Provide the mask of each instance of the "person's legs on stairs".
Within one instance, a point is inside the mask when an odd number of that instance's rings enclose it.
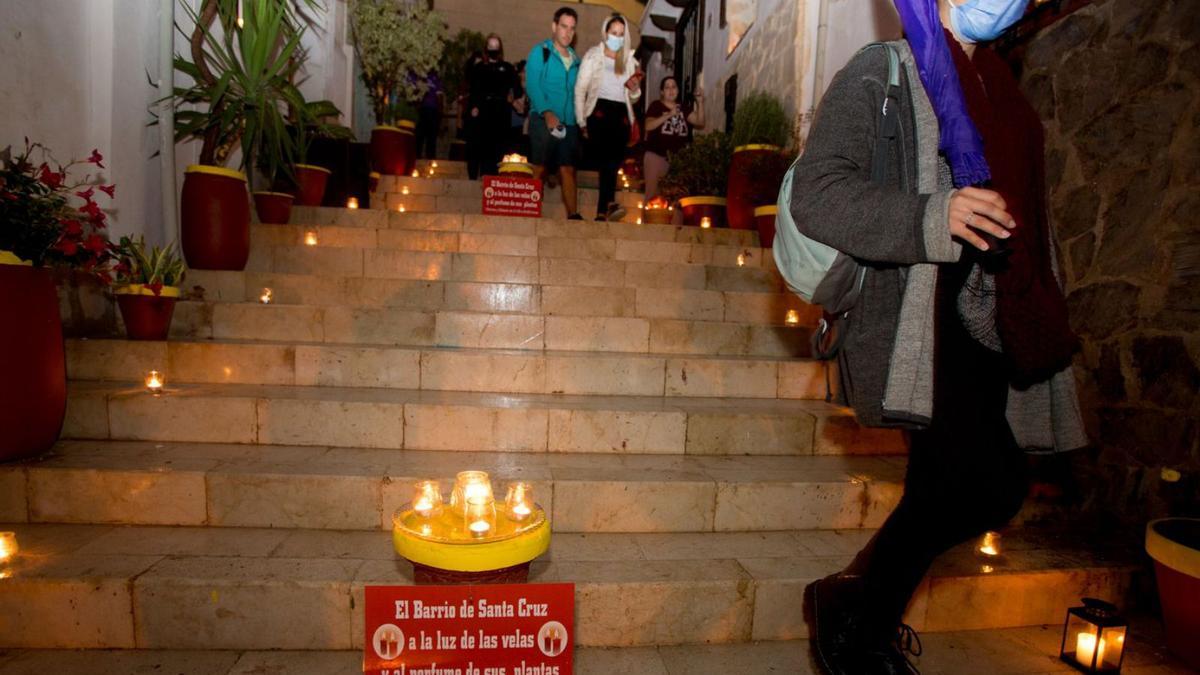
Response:
[[[562,199],[568,216],[578,213],[576,178],[575,166],[562,166],[559,173],[561,185]]]

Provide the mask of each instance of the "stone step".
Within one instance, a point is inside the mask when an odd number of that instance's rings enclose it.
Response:
[[[411,585],[411,566],[394,555],[388,533],[263,529],[123,527],[13,524],[23,550],[0,589],[0,647],[21,648],[252,650],[354,650],[365,643],[363,612],[366,585]],[[841,568],[868,533],[785,531],[781,532],[686,535],[555,535],[547,557],[532,564],[531,583],[568,582],[575,584],[577,647],[620,647],[786,640],[809,637],[801,612],[803,586]],[[985,571],[966,545],[941,557],[917,591],[904,619],[917,630],[929,633],[1057,623],[1082,594],[1123,601],[1130,585],[1131,564],[1100,559],[1072,542],[1030,540],[1026,549],[1009,551],[1004,565]],[[727,672],[749,672],[744,665]]]
[[[432,160],[418,159],[415,167],[419,173],[419,179],[428,180],[450,179],[455,180],[467,180],[468,176],[467,162],[463,161],[454,161],[442,159]],[[595,189],[598,185],[598,175],[597,171],[582,170],[576,170],[577,182],[580,188],[590,188]],[[389,187],[396,184],[397,179],[412,179],[411,174],[403,176],[385,174],[380,177],[380,186]]]
[[[152,370],[167,373],[173,382],[184,383],[320,386],[529,394],[784,399],[823,399],[826,395],[825,364],[820,362],[738,357],[672,356],[585,352],[536,352],[508,350],[342,345],[288,341],[266,342],[173,340],[168,342],[91,339],[67,341],[67,375],[73,380],[106,381],[130,380]]]
[[[369,346],[374,345],[503,349],[538,351],[620,352],[633,354],[726,355],[784,358],[807,358],[810,354],[811,321],[808,325],[782,326],[744,321],[723,322],[665,318],[551,316],[442,310],[427,311],[387,308],[184,301],[177,304],[170,330],[172,339],[203,339],[299,342]]]
[[[356,448],[523,453],[522,463],[538,453],[578,453],[731,456],[788,456],[894,454],[906,452],[900,431],[859,428],[849,410],[817,401],[791,400],[548,395],[253,385],[175,383],[168,370],[166,392],[155,396],[133,382],[71,382],[64,434],[65,438],[313,446]]]
[[[482,201],[480,197],[467,197],[420,195],[403,195],[396,193],[388,193],[381,198],[378,194],[372,198],[369,210],[378,212],[482,214]],[[565,219],[569,213],[561,201],[545,201],[542,206],[542,217],[554,219]],[[586,218],[590,219],[597,215],[595,203],[578,202],[576,211]],[[632,205],[626,205],[627,210],[619,222],[635,224],[641,215]],[[629,198],[633,202],[637,199]]]
[[[291,223],[316,228],[335,226],[339,227],[410,230],[566,238],[607,239],[717,245],[748,248],[758,248],[757,231],[720,228],[707,229],[689,226],[580,221],[572,221],[561,218],[534,218],[491,216],[466,213],[419,213],[324,207],[296,207],[292,209]],[[756,264],[748,262],[750,266],[769,267],[769,263]],[[331,232],[329,239],[339,236]]]
[[[483,181],[454,177],[439,177],[436,169],[434,177],[388,176],[382,177],[372,196],[372,201],[381,198],[390,199],[391,195],[395,195],[399,198],[418,197],[456,197],[482,200]],[[622,190],[618,180],[615,199],[628,208],[636,208],[639,201],[644,199],[643,193],[629,190]],[[598,200],[599,192],[598,188],[578,187],[577,198],[580,205],[588,205],[594,208]],[[544,188],[545,204],[556,203],[561,200],[561,187],[557,186]]]

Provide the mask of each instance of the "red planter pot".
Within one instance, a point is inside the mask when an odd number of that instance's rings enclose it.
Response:
[[[414,582],[419,585],[437,585],[522,584],[527,582],[530,562],[526,562],[510,567],[494,570],[475,572],[467,572],[441,569],[414,562]]]
[[[1200,669],[1200,605],[1200,518],[1167,518],[1151,522],[1147,527],[1146,551],[1154,561],[1157,586],[1162,609],[1167,645],[1170,650],[1192,668]]]
[[[326,187],[331,171],[322,167],[304,164],[298,164],[293,167],[298,185],[295,197],[295,204],[302,206],[320,206],[323,200]]]
[[[252,194],[259,222],[270,224],[285,224],[289,222],[294,196],[288,193],[270,192],[254,192]]]
[[[752,165],[755,158],[781,152],[781,148],[773,145],[758,144],[735,147],[729,170],[726,197],[728,201],[727,216],[729,227],[733,229],[753,229],[755,225],[753,212],[755,205],[751,197],[756,178],[752,173]]]
[[[415,125],[407,121],[400,121],[397,126],[377,126],[372,131],[370,145],[372,164],[372,169],[386,175],[409,175],[414,168],[416,159]]]
[[[64,342],[57,293],[49,270],[26,265],[0,264],[0,331],[0,363],[4,376],[0,383],[0,462],[12,461],[35,456],[50,449],[58,439],[65,415],[67,396]]]
[[[776,205],[755,207],[753,210],[754,223],[759,235],[760,247],[765,248],[771,248],[776,234],[776,220],[778,209]]]
[[[188,267],[195,269],[242,271],[249,257],[250,243],[250,217],[245,175],[240,172],[214,166],[192,165],[186,170],[181,200],[181,232],[182,248]]]
[[[145,340],[162,341],[167,339],[174,310],[180,292],[178,287],[163,287],[157,296],[150,290],[139,284],[135,284],[120,288],[115,291],[125,328],[127,337],[132,340]]]
[[[721,197],[705,196],[695,196],[681,199],[679,205],[683,213],[683,220],[685,225],[694,226],[702,226],[702,219],[706,217],[710,218],[711,228],[726,227],[726,199]]]

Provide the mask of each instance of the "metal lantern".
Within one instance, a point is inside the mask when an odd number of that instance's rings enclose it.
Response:
[[[1122,665],[1126,643],[1128,623],[1115,606],[1110,603],[1092,598],[1082,598],[1083,606],[1068,608],[1059,657],[1065,662],[1086,673],[1119,673]]]

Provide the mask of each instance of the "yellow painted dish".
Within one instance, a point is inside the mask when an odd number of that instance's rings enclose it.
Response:
[[[164,286],[160,289],[160,293],[156,295],[151,289],[141,284],[130,284],[121,286],[114,287],[113,292],[119,295],[137,295],[163,297],[177,298],[181,296],[180,287],[170,286]]]
[[[684,207],[704,205],[717,206],[725,206],[727,202],[726,198],[711,196],[696,196],[694,197],[686,197],[679,200],[680,207]]]
[[[236,179],[244,182],[247,180],[245,174],[239,171],[222,167],[206,165],[200,165],[190,165],[186,168],[185,173],[208,174]]]
[[[1200,580],[1200,549],[1192,548],[1161,533],[1157,528],[1161,525],[1165,525],[1170,521],[1191,521],[1194,525],[1198,519],[1184,518],[1166,518],[1152,521],[1147,525],[1146,532],[1145,548],[1149,556],[1156,561],[1172,569],[1196,579]]]
[[[550,523],[541,507],[536,507],[526,523],[516,523],[507,519],[503,514],[496,514],[496,534],[483,539],[473,539],[461,528],[462,518],[447,504],[440,516],[426,519],[416,515],[411,508],[402,509],[393,516],[393,542],[397,554],[415,563],[446,570],[466,572],[490,571],[510,567],[531,561],[547,551],[551,537]],[[421,532],[422,524],[429,526],[428,535]]]
[[[754,208],[753,213],[754,216],[777,215],[778,211],[778,205],[769,205],[767,206],[762,206]]]
[[[6,265],[25,266],[32,266],[32,262],[20,258],[12,252],[5,250],[0,250],[0,264]]]
[[[532,176],[533,174],[533,169],[528,163],[506,162],[499,165],[499,173],[503,174],[508,173],[520,173]]]
[[[406,124],[407,121],[399,121],[400,127],[388,125],[382,125],[374,127],[377,130],[383,130],[412,135],[414,132],[415,124]]]
[[[305,164],[295,164],[294,167],[297,168],[303,168],[320,171],[328,174],[332,174],[330,170],[326,168],[318,166]]]
[[[781,152],[782,148],[778,146],[770,144],[749,144],[747,145],[738,146],[734,149],[734,153],[745,151],[766,150],[768,151]]]

